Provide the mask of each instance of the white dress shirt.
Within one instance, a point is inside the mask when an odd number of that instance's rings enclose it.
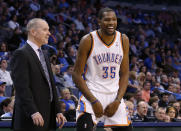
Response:
[[[32,47],[39,59],[40,60],[39,52],[38,51],[39,47],[34,43],[28,40],[27,39],[27,43]]]
[[[6,71],[7,70],[3,71],[1,68],[0,71],[0,81],[6,82],[6,86],[11,86],[13,83],[12,78],[11,80],[10,72]]]

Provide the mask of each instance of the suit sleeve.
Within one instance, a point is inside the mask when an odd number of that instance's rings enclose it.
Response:
[[[34,102],[32,93],[30,83],[31,85],[30,77],[29,72],[30,74],[30,70],[28,62],[28,58],[25,53],[21,50],[16,50],[12,59],[11,65],[12,69],[12,76],[14,84],[16,96],[16,103],[19,107],[16,108],[22,108],[25,113],[25,114],[27,117],[31,117],[31,115],[38,111]]]

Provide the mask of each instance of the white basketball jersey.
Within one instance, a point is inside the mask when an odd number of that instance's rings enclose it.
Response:
[[[119,88],[119,72],[121,63],[123,58],[123,54],[121,33],[117,31],[116,30],[115,36],[112,42],[108,45],[105,44],[101,39],[96,30],[91,33],[93,41],[92,44],[92,49],[90,52],[90,54],[87,60],[87,70],[85,74],[86,82],[87,85],[89,89],[97,92],[106,93],[117,93],[117,92]]]

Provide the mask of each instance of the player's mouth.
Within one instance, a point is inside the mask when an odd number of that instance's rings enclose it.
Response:
[[[107,30],[111,32],[115,31],[114,30],[114,27],[112,25],[111,27],[107,27]]]

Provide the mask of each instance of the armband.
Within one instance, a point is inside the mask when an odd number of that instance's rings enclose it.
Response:
[[[97,98],[95,101],[91,102],[91,106],[92,105],[98,102]]]
[[[121,100],[117,98],[115,99],[119,101],[119,103],[121,103]]]

